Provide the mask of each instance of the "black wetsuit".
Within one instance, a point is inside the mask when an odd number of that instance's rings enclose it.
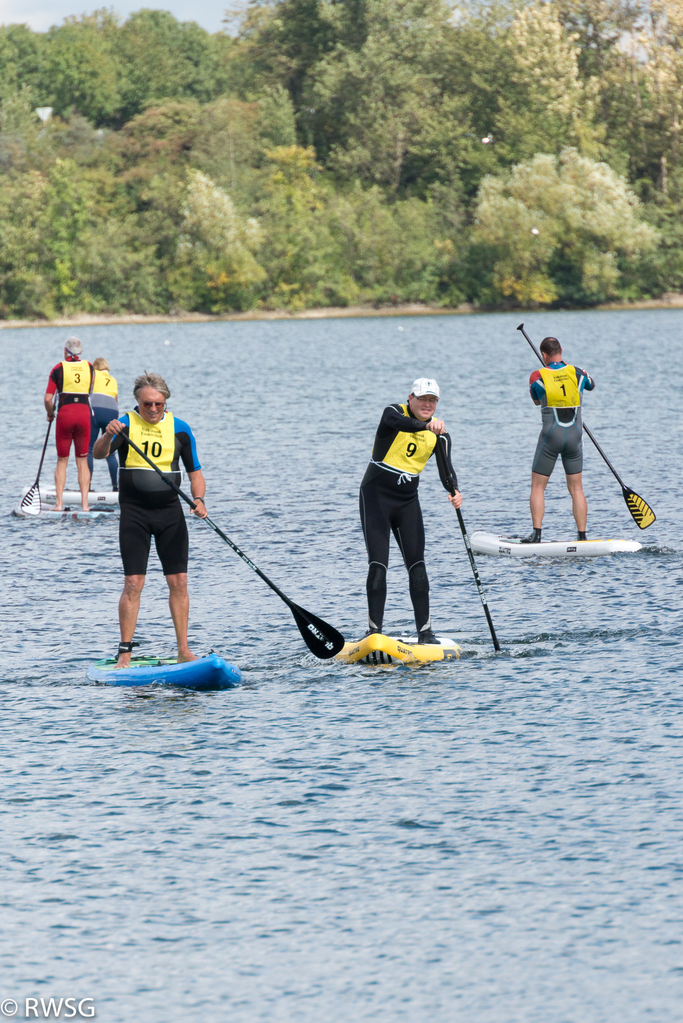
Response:
[[[419,420],[401,405],[386,406],[377,430],[372,456],[361,485],[359,498],[360,514],[368,555],[369,567],[366,585],[370,628],[382,631],[386,595],[386,576],[389,560],[390,532],[394,535],[409,574],[409,586],[418,634],[431,628],[429,604],[429,584],[424,561],[425,533],[418,493],[419,475],[434,449],[437,436],[426,430],[428,423]],[[448,454],[448,470],[443,470],[439,459],[439,472],[445,488],[450,491],[450,478],[456,480]],[[426,431],[428,435],[420,450],[413,436]],[[419,459],[411,472],[410,457]],[[388,457],[398,463],[397,467],[383,460]],[[446,434],[449,451],[451,439]]]
[[[152,535],[165,576],[187,573],[189,547],[188,532],[183,508],[177,495],[153,469],[127,468],[129,417],[127,413],[120,420],[126,424],[126,429],[114,437],[111,444],[111,452],[118,450],[120,463],[119,476],[119,499],[121,512],[119,534],[121,556],[125,575],[146,575]],[[191,472],[199,469],[194,437],[190,428],[184,421],[175,418],[175,450],[170,471],[166,473],[176,485],[180,484],[179,460],[183,461],[186,471]]]

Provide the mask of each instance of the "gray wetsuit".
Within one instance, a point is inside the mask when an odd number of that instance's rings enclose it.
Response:
[[[542,426],[532,464],[532,471],[548,477],[551,475],[559,455],[562,460],[564,470],[567,475],[581,473],[583,468],[583,433],[581,407],[549,407],[541,374],[537,370],[530,378],[530,392],[533,400],[540,401],[542,408]],[[595,384],[591,377],[582,369],[575,367],[579,393],[593,389]],[[566,365],[562,362],[554,362],[547,368],[558,369]]]

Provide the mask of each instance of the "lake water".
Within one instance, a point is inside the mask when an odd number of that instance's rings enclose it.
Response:
[[[659,520],[641,535],[628,514],[620,488],[588,441],[584,476],[591,535],[638,538],[647,546],[640,554],[573,562],[479,558],[479,568],[503,651],[495,657],[456,520],[431,462],[421,483],[435,628],[458,639],[467,654],[460,662],[409,668],[354,667],[316,661],[306,650],[287,608],[205,525],[191,522],[191,646],[199,654],[212,648],[244,670],[244,684],[233,691],[201,694],[158,688],[123,690],[85,682],[87,663],[115,651],[121,574],[115,522],[27,522],[9,516],[23,487],[34,480],[46,426],[41,397],[69,330],[50,328],[3,331],[1,490],[3,673],[0,1001],[33,997],[91,998],[105,1023],[409,1021],[413,1023],[672,1023],[683,1018],[683,807],[681,398],[677,375],[683,311],[647,311],[92,327],[79,329],[87,357],[107,356],[129,409],[132,380],[142,369],[164,373],[173,392],[170,409],[193,425],[205,474],[209,514],[289,596],[355,639],[365,631],[365,553],[357,514],[357,492],[384,404],[405,399],[415,376],[437,376],[444,394],[438,410],[451,432],[467,527],[519,532],[530,527],[527,485],[541,415],[528,398],[527,380],[537,361],[516,328],[522,317],[533,340],[557,334],[569,360],[593,373],[598,386],[584,401],[585,419],[628,485],[650,501]],[[137,632],[145,653],[171,654],[174,645],[163,577],[153,554]],[[393,548],[385,628],[398,634],[413,625],[405,573]],[[573,521],[562,472],[549,482],[544,536],[573,537]],[[106,485],[106,465],[97,463],[94,484]],[[44,480],[50,481],[55,459],[51,441]]]

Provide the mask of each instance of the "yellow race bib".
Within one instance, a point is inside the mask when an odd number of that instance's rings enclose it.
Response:
[[[401,471],[416,475],[422,472],[434,449],[437,439],[436,435],[428,430],[420,432],[399,432],[382,460],[383,463]],[[401,404],[404,416],[408,417],[408,405]]]
[[[94,370],[94,376],[93,393],[100,393],[109,395],[115,399],[117,396],[117,381],[112,375],[107,372],[99,370]]]
[[[579,407],[581,403],[580,394],[576,378],[576,372],[574,366],[566,366],[559,369],[544,368],[539,370],[545,387],[547,407]]]
[[[84,360],[76,362],[63,361],[61,365],[63,370],[63,378],[62,393],[73,394],[86,394],[90,393],[91,385],[91,373],[89,363]]]
[[[149,424],[134,411],[129,411],[129,437],[154,463],[162,472],[169,472],[172,468],[172,463],[175,457],[175,433],[174,418],[171,413],[166,412],[162,420],[156,424]],[[134,468],[151,469],[150,465],[129,445],[127,452],[125,464],[126,469]]]

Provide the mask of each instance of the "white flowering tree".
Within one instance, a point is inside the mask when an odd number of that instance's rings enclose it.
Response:
[[[493,281],[496,292],[517,304],[549,304],[559,300],[579,303],[600,301],[618,293],[620,258],[633,257],[657,244],[657,232],[640,220],[640,203],[623,179],[607,165],[582,156],[572,148],[563,151],[558,157],[540,153],[527,162],[516,165],[506,177],[486,177],[482,183],[478,196],[475,239],[489,248],[493,259]]]
[[[258,220],[240,217],[230,196],[201,171],[190,171],[185,201],[182,211],[183,218],[178,248],[181,265],[191,270],[194,287],[199,287],[199,293],[204,303],[214,312],[232,308],[245,308],[252,304],[255,286],[265,278],[265,272],[254,256],[262,241],[262,233]]]

